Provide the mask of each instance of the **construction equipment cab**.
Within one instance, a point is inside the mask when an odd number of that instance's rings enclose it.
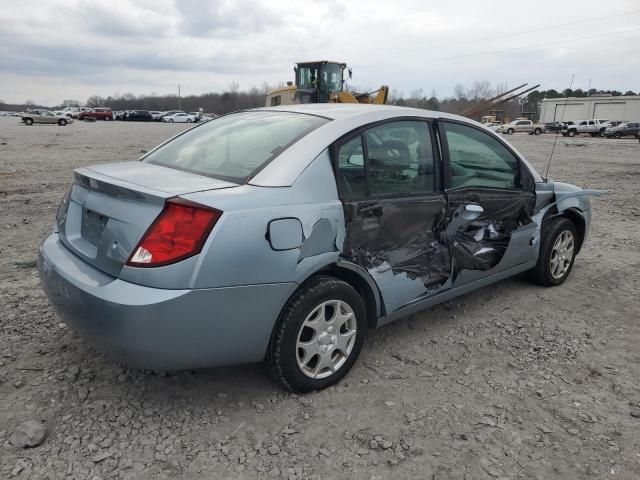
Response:
[[[273,106],[305,103],[368,103],[385,104],[388,94],[388,86],[383,86],[374,92],[361,94],[352,93],[345,90],[344,85],[344,72],[346,68],[350,79],[351,77],[351,70],[346,63],[321,60],[322,61],[300,62],[294,67],[295,75],[295,85],[291,82],[287,82],[287,86],[277,88],[268,92],[266,98],[266,106]],[[376,97],[371,97],[372,93],[376,93]]]

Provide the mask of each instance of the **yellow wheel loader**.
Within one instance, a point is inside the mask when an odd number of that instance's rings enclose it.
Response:
[[[266,106],[273,106],[306,103],[357,103],[386,104],[389,90],[388,86],[384,85],[374,92],[364,93],[356,93],[345,90],[345,69],[351,79],[351,70],[345,63],[323,60],[321,61],[303,62],[297,63],[294,68],[295,76],[295,84],[289,81],[286,86],[274,89],[268,92],[266,96]]]

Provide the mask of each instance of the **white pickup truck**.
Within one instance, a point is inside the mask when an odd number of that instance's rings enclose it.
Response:
[[[545,126],[526,119],[517,119],[502,126],[502,130],[504,133],[511,134],[521,132],[526,132],[532,134],[538,135],[545,131]]]
[[[574,124],[564,126],[561,132],[563,136],[573,137],[578,134],[589,133],[592,137],[603,136],[606,128],[609,126],[610,121],[603,119],[590,119],[575,122]]]

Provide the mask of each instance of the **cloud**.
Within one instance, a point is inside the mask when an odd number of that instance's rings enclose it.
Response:
[[[454,4],[425,2],[421,0],[377,0],[375,4],[362,0],[330,0],[291,2],[287,0],[134,0],[52,0],[45,2],[23,2],[18,9],[12,0],[0,0],[0,95],[4,101],[22,102],[28,97],[40,103],[56,103],[65,98],[84,98],[92,94],[106,96],[119,90],[140,93],[172,91],[179,82],[189,94],[220,90],[237,80],[243,89],[266,82],[274,84],[292,79],[292,67],[294,62],[323,58],[348,62],[354,69],[354,84],[375,88],[383,83],[406,93],[418,88],[448,96],[457,82],[468,85],[481,78],[496,84],[543,83],[542,88],[566,88],[572,73],[576,73],[576,85],[587,85],[591,78],[593,87],[635,91],[640,83],[640,72],[635,61],[640,32],[574,41],[568,39],[594,34],[638,28],[640,12],[571,25],[563,24],[640,10],[636,0],[619,0],[612,11],[602,12],[599,0],[583,0],[580,13],[567,4],[541,0],[530,8],[504,9],[501,1],[460,0]],[[556,41],[555,45],[534,47]]]

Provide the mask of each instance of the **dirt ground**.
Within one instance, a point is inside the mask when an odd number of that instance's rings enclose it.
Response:
[[[76,123],[67,127],[19,125],[17,118],[0,118],[0,308],[0,478],[37,479],[148,479],[279,478],[308,479],[358,478],[485,479],[640,479],[640,220],[640,148],[639,141],[559,137],[550,177],[585,187],[610,190],[609,194],[593,201],[592,231],[568,281],[559,288],[544,289],[519,278],[504,281],[370,333],[357,365],[337,387],[303,396],[291,395],[272,382],[261,365],[171,373],[132,371],[98,354],[58,319],[39,286],[35,265],[37,245],[50,233],[58,205],[76,166],[133,159],[186,126],[114,122]],[[507,138],[543,173],[555,137],[518,134]],[[20,423],[30,420],[43,420],[48,433],[43,443],[35,448],[17,449],[8,441]]]

